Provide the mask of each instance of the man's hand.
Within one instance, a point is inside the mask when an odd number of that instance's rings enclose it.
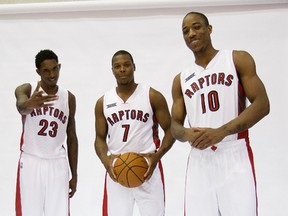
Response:
[[[54,95],[43,95],[44,92],[43,91],[39,91],[41,85],[41,81],[38,81],[37,87],[36,88],[31,96],[27,101],[26,104],[27,104],[27,108],[31,108],[33,109],[35,108],[48,107],[53,105],[54,104],[50,102],[53,101],[58,100],[58,96]]]
[[[148,169],[144,175],[144,177],[145,181],[149,180],[151,177],[160,159],[157,154],[158,153],[145,153],[147,154],[142,153],[144,154],[139,154],[145,157],[148,161]]]
[[[69,193],[69,197],[72,198],[76,191],[77,185],[77,177],[72,177],[72,178],[69,182],[69,189],[70,189]]]
[[[224,137],[225,136],[222,136],[220,131],[218,130],[220,129],[206,128],[191,128],[194,132],[193,140],[190,140],[190,145],[201,150],[205,149],[220,142]]]
[[[104,162],[103,160],[102,163],[103,163],[105,168],[106,168],[106,170],[110,176],[113,181],[117,182],[117,177],[115,173],[113,168],[113,164],[114,160],[120,156],[118,153],[118,155],[110,154],[112,155],[107,156]]]

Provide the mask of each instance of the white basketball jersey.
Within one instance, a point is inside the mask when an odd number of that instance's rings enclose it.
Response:
[[[158,140],[157,128],[158,124],[154,120],[153,111],[150,103],[149,94],[150,87],[139,84],[128,100],[124,102],[118,95],[115,88],[109,91],[104,95],[103,104],[103,110],[108,126],[108,138],[107,142],[109,151],[113,154],[117,154],[127,152],[137,152],[144,153],[156,151],[156,145],[153,139]]]
[[[195,64],[181,73],[180,78],[181,82],[181,86],[186,108],[187,116],[190,127],[206,127],[217,128],[237,117],[246,107],[246,96],[240,82],[233,62],[232,51],[224,50],[220,50],[205,68]],[[229,141],[248,137],[248,131],[246,131],[241,133],[232,135],[225,137],[223,141]]]
[[[56,95],[59,96],[58,100],[52,102],[55,104],[53,106],[34,109],[30,114],[22,116],[23,126],[23,130],[21,140],[21,150],[29,154],[44,158],[53,158],[64,157],[66,154],[65,148],[66,144],[66,132],[69,114],[68,91],[61,89],[59,86]],[[31,94],[33,93],[38,83],[32,83],[31,86]],[[40,90],[45,91],[41,87]]]

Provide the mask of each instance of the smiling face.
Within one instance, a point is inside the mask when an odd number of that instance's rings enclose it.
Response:
[[[209,24],[207,19],[203,16],[199,14],[195,13],[189,13],[183,20],[182,27],[182,31],[185,42],[188,47],[195,53],[201,52],[205,51],[207,47],[211,45],[211,40],[210,35],[212,32],[212,26],[210,25]]]
[[[134,83],[134,76],[135,66],[132,59],[131,58],[128,54],[120,54],[115,56],[114,56],[112,60],[112,70],[115,77],[118,85],[123,85],[121,86],[128,85]]]
[[[52,89],[56,87],[57,87],[58,77],[59,79],[59,74],[61,66],[55,59],[45,59],[40,65],[39,69],[37,69],[37,73],[40,75],[41,79],[41,85],[45,90]]]

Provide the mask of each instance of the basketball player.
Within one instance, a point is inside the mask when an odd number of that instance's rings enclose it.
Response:
[[[76,133],[74,115],[75,117],[76,103],[75,96],[70,92],[57,85],[61,66],[58,62],[58,57],[52,50],[41,50],[36,56],[35,60],[36,66],[36,71],[40,77],[40,81],[33,83],[26,83],[21,85],[16,88],[15,93],[17,101],[16,105],[19,112],[22,116],[23,132],[22,132],[20,148],[21,151],[18,170],[16,197],[16,216],[69,216],[69,199],[76,193],[77,176],[78,143]],[[72,176],[69,184],[69,173],[70,169]],[[68,163],[66,157],[66,147],[68,154]]]
[[[108,175],[106,173],[103,207],[103,216],[117,216],[122,215],[129,216],[133,215],[133,209],[135,202],[139,208],[140,215],[164,216],[164,185],[163,172],[160,161],[162,157],[171,147],[175,141],[172,136],[170,130],[171,119],[168,107],[165,99],[161,93],[150,87],[139,83],[135,83],[134,78],[135,65],[132,57],[130,53],[121,49],[112,56],[112,70],[117,82],[117,87],[112,89],[99,98],[95,107],[96,129],[95,149],[97,154],[107,171]],[[116,178],[112,164],[115,159],[120,153],[131,152],[143,153],[148,159],[149,167],[145,175],[146,180],[141,186],[134,188],[127,188],[116,182]],[[161,145],[158,136],[158,122],[165,133]]]
[[[210,216],[257,216],[256,184],[252,152],[249,142],[248,129],[269,113],[269,102],[264,85],[256,73],[255,63],[250,54],[244,51],[228,50],[217,50],[213,48],[211,40],[212,27],[203,13],[191,12],[184,17],[182,25],[183,36],[187,46],[194,53],[195,61],[191,67],[181,72],[174,78],[172,90],[173,99],[171,128],[173,136],[178,140],[182,142],[188,141],[191,145],[191,151],[189,157],[186,177],[185,200],[185,215]],[[246,109],[245,103],[246,96],[251,103]],[[186,116],[190,127],[183,127]]]

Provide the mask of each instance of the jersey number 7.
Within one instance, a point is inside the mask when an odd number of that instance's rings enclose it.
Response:
[[[124,128],[123,141],[122,139],[123,142],[127,142],[129,130],[130,129],[130,125],[126,124],[121,126],[123,127],[121,128]]]

